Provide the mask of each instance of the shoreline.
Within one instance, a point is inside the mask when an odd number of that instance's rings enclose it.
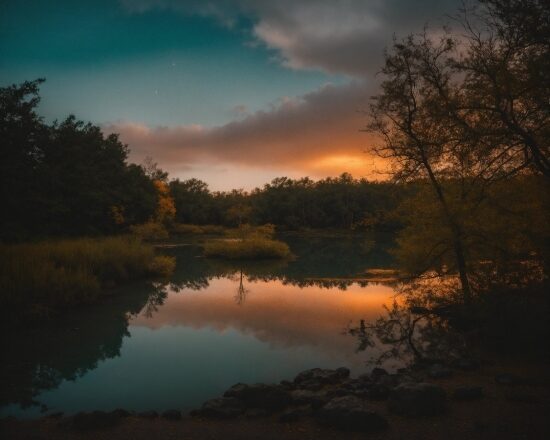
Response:
[[[229,389],[223,397],[206,402],[201,409],[185,414],[177,410],[169,410],[159,414],[155,412],[132,413],[122,410],[111,412],[81,413],[68,417],[53,413],[39,419],[19,420],[9,417],[0,421],[0,433],[11,439],[32,438],[36,439],[97,438],[129,439],[164,438],[222,438],[226,439],[249,438],[313,439],[362,438],[368,433],[369,438],[384,439],[412,438],[487,439],[546,438],[550,432],[550,422],[547,416],[550,410],[550,378],[546,364],[499,363],[495,361],[481,363],[463,362],[462,367],[432,366],[419,370],[402,370],[397,374],[391,374],[375,368],[370,375],[348,378],[345,368],[334,370],[315,369],[300,373],[293,382],[285,381],[277,385],[256,384],[252,385],[237,384]],[[443,407],[430,405],[425,397],[405,403],[405,410],[397,411],[395,404],[397,395],[404,384],[425,384],[430,390],[441,389],[445,395],[435,398]],[[334,411],[334,402],[344,403]],[[425,410],[414,411],[423,405]]]

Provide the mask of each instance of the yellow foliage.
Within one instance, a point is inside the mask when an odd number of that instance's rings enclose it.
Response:
[[[158,180],[154,180],[153,182],[157,191],[158,197],[157,209],[156,210],[155,217],[157,221],[165,224],[167,223],[171,223],[174,221],[176,212],[175,203],[170,193],[170,190],[168,186],[164,181]]]

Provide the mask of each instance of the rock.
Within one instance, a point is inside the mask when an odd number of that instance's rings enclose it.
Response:
[[[365,373],[360,375],[359,375],[357,379],[360,383],[364,384],[371,383],[372,381],[370,374]]]
[[[350,375],[350,370],[346,367],[340,367],[335,370],[339,377],[342,379],[348,378]]]
[[[391,412],[401,415],[417,417],[418,416],[431,416],[440,414],[445,411],[446,403],[446,395],[444,390],[440,387],[436,385],[427,383],[406,383],[398,386],[391,391],[389,399],[389,408]]]
[[[69,425],[76,430],[88,430],[103,429],[113,427],[119,423],[120,419],[119,417],[111,412],[98,411],[94,411],[90,413],[81,412],[76,414],[72,417],[70,419]]]
[[[350,376],[350,370],[344,367],[342,367],[335,370],[315,368],[314,369],[306,370],[300,373],[295,377],[294,382],[295,384],[299,384],[302,388],[303,383],[332,384],[338,383]]]
[[[381,384],[372,384],[371,386],[367,387],[366,392],[366,397],[372,400],[380,401],[381,400],[385,400],[389,397],[390,393],[390,389],[388,386]]]
[[[456,400],[460,400],[464,401],[475,400],[479,399],[483,397],[483,392],[482,387],[476,386],[472,387],[461,387],[454,390],[453,397]]]
[[[211,399],[205,402],[200,409],[191,412],[191,416],[199,416],[213,418],[219,418],[221,419],[237,417],[243,413],[245,409],[243,402],[235,397],[223,397]]]
[[[285,389],[287,390],[291,390],[295,389],[295,385],[291,382],[287,380],[283,380],[280,382],[280,386]]]
[[[150,419],[154,419],[158,417],[159,415],[156,411],[150,410],[152,411],[147,411],[139,412],[137,415],[138,417],[143,418]]]
[[[337,387],[337,388],[329,390],[326,392],[326,396],[329,400],[336,397],[340,397],[350,395],[361,395],[365,393],[365,391],[363,390],[351,390],[348,388]]]
[[[311,405],[312,408],[317,409],[327,403],[330,399],[327,393],[307,390],[295,390],[290,393],[293,405]]]
[[[325,385],[324,383],[315,379],[309,379],[311,380],[306,380],[302,382],[297,385],[297,388],[313,391],[318,391],[322,389]]]
[[[453,362],[453,366],[456,368],[467,371],[474,370],[478,368],[479,368],[479,362],[473,359],[469,358],[458,358]]]
[[[513,385],[517,385],[520,383],[520,379],[517,375],[510,374],[504,373],[506,374],[500,374],[495,376],[495,381],[497,384],[504,385],[512,386]]]
[[[172,409],[164,411],[161,415],[162,417],[168,420],[174,420],[174,421],[182,419],[182,415],[181,411],[173,409]]]
[[[368,432],[377,431],[388,427],[388,422],[383,417],[369,409],[365,401],[355,396],[336,397],[322,407],[317,414],[320,422],[328,424],[339,429]]]
[[[224,397],[235,398],[243,402],[247,408],[262,408],[267,410],[276,411],[281,409],[290,404],[291,400],[291,396],[289,391],[280,386],[274,385],[259,384],[249,385],[240,383],[233,386],[224,393]]]
[[[124,409],[119,408],[112,411],[112,413],[118,417],[123,418],[129,417],[131,414],[130,412]]]
[[[376,367],[371,371],[370,377],[372,380],[377,381],[380,377],[388,375],[388,373],[384,368]]]
[[[428,376],[435,379],[448,378],[452,376],[453,372],[452,370],[446,367],[441,364],[433,364],[428,370]]]
[[[542,399],[538,396],[530,393],[518,392],[514,392],[506,394],[506,399],[512,402],[520,403],[537,404],[541,403]]]
[[[246,411],[245,416],[249,418],[257,418],[266,417],[270,414],[267,410],[259,408],[251,408]]]
[[[304,407],[292,408],[286,410],[280,415],[278,420],[281,422],[288,423],[297,421],[304,417],[312,415],[312,409],[308,406],[302,406]]]
[[[64,413],[59,411],[58,412],[54,412],[46,415],[45,417],[49,419],[59,419],[63,417]]]

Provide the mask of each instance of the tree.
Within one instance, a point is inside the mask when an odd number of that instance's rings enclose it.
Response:
[[[436,249],[451,249],[461,282],[465,302],[470,298],[469,262],[475,261],[472,236],[480,240],[480,231],[485,230],[479,220],[496,194],[495,189],[501,182],[521,174],[538,173],[548,177],[549,101],[548,3],[531,0],[482,0],[483,7],[475,8],[475,20],[471,19],[466,8],[460,21],[467,31],[465,35],[454,35],[445,30],[441,38],[431,37],[428,31],[395,42],[390,52],[386,53],[382,91],[372,102],[369,130],[379,135],[382,142],[373,148],[378,154],[392,161],[395,180],[424,179],[432,188],[436,204],[427,200],[424,207],[433,209],[427,218],[437,219],[444,227],[438,236],[432,233],[432,239],[420,244],[431,248],[427,254],[433,255]],[[433,223],[430,230],[439,231]],[[485,26],[480,32],[474,25],[479,26]],[[476,230],[471,226],[475,224],[480,227]]]
[[[464,76],[464,95],[463,110],[475,112],[477,118],[469,127],[474,135],[490,137],[494,148],[516,160],[518,169],[528,167],[550,179],[550,3],[543,0],[480,0],[481,4],[471,8],[463,8],[457,20],[466,32],[461,41],[465,49],[464,54],[457,53],[453,60],[454,68]]]
[[[378,155],[391,160],[395,178],[399,180],[425,179],[430,183],[449,234],[465,302],[470,301],[471,293],[464,244],[464,235],[457,204],[452,204],[445,188],[445,181],[453,177],[465,180],[471,176],[473,155],[472,140],[465,142],[462,127],[452,116],[458,92],[451,81],[452,75],[445,58],[454,47],[454,41],[445,37],[435,44],[424,34],[419,37],[410,36],[401,42],[395,42],[392,52],[388,52],[382,72],[384,76],[381,94],[373,98],[370,110],[371,120],[367,129],[380,136],[382,142],[373,148]]]

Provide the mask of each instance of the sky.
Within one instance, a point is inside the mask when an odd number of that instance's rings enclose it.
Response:
[[[251,189],[279,176],[322,178],[348,172],[358,178],[381,179],[388,165],[367,152],[375,140],[361,130],[366,124],[369,99],[377,91],[384,50],[393,40],[421,30],[426,24],[437,29],[458,8],[459,0],[77,0],[0,0],[0,87],[42,77],[40,113],[48,122],[71,115],[100,125],[106,133],[117,133],[130,148],[130,162],[141,163],[148,155],[174,178],[186,179],[195,177],[207,182],[212,190]]]

